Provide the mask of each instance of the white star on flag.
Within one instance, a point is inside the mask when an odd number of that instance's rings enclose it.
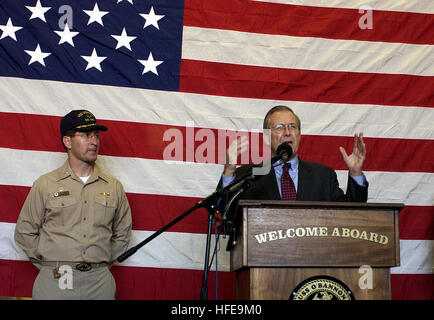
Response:
[[[127,0],[128,2],[134,5],[133,2],[133,0]],[[117,4],[123,1],[124,0],[118,0],[117,3]]]
[[[10,37],[16,41],[17,41],[16,35],[15,34],[18,30],[22,29],[22,27],[14,26],[12,23],[11,18],[9,18],[7,24],[5,25],[0,25],[0,28],[3,32],[0,38],[1,39],[2,39],[9,36]]]
[[[103,26],[102,17],[110,12],[106,11],[100,11],[98,6],[96,2],[93,10],[83,10],[88,16],[89,14],[89,20],[87,25],[92,24],[90,23],[96,22]]]
[[[157,68],[160,64],[164,62],[165,61],[155,61],[152,55],[152,53],[151,51],[147,60],[138,60],[144,67],[142,74],[142,75],[150,71],[151,72],[157,75],[158,75]]]
[[[140,14],[146,21],[144,26],[143,29],[144,29],[148,26],[152,25],[158,29],[159,31],[159,28],[158,21],[164,17],[164,15],[156,15],[153,8],[152,6],[148,14]]]
[[[137,38],[138,37],[132,36],[128,36],[124,27],[121,35],[111,35],[112,37],[116,39],[118,43],[117,44],[116,49],[118,49],[122,47],[123,46],[130,50],[131,52],[130,42]]]
[[[28,9],[33,13],[29,19],[30,20],[34,19],[39,18],[43,21],[46,22],[45,16],[45,12],[46,12],[52,8],[50,7],[42,7],[40,1],[41,0],[37,0],[36,6],[35,7],[27,6],[25,7]]]
[[[50,53],[46,53],[41,51],[39,43],[38,43],[35,50],[34,51],[28,50],[24,50],[25,52],[31,56],[31,58],[28,64],[29,65],[35,62],[39,62],[41,64],[45,67],[45,64],[44,59],[50,55],[52,54]]]
[[[108,57],[99,57],[96,52],[96,49],[94,48],[92,53],[91,56],[80,56],[88,62],[87,66],[85,70],[87,70],[93,67],[97,69],[102,72],[102,70],[100,64]]]
[[[73,37],[80,33],[78,32],[76,32],[70,31],[68,24],[65,24],[64,30],[62,31],[53,31],[56,33],[60,36],[59,45],[63,43],[67,42],[73,46],[74,47]]]

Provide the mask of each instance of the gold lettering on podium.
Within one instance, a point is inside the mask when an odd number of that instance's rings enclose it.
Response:
[[[333,227],[329,236],[329,228],[325,226],[307,226],[303,227],[299,227],[268,231],[260,234],[254,235],[256,241],[260,244],[272,241],[275,241],[287,239],[307,237],[328,237],[326,236],[334,237],[349,238],[369,241],[383,245],[387,245],[389,241],[388,236],[367,230],[360,230],[355,228],[337,227]]]

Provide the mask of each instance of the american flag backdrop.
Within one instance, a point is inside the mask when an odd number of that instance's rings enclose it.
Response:
[[[302,120],[302,137],[299,155],[304,160],[321,162],[336,169],[342,189],[346,187],[347,171],[337,147],[343,146],[350,152],[353,133],[363,131],[368,152],[364,172],[370,184],[368,202],[406,204],[399,217],[401,265],[391,270],[392,299],[434,299],[434,293],[434,45],[434,2],[430,0],[329,0],[152,0],[0,0],[0,296],[29,297],[37,271],[14,242],[13,235],[18,215],[33,182],[41,175],[62,165],[66,158],[60,139],[59,126],[61,117],[73,109],[88,109],[110,130],[103,134],[98,164],[123,183],[133,214],[132,246],[138,243],[215,190],[223,168],[217,154],[203,152],[203,143],[219,144],[199,136],[200,129],[209,129],[213,132],[260,130],[264,115],[273,105],[284,104],[292,107]],[[207,225],[207,211],[198,210],[141,249],[120,265],[112,267],[117,283],[117,299],[199,299]],[[229,271],[229,253],[225,251],[225,240],[221,240],[217,257],[208,281],[210,299],[235,299],[235,274]],[[166,161],[162,154],[175,138],[164,138],[169,128],[181,133],[181,159]]]

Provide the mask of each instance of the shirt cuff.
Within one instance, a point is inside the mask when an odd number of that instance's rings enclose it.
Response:
[[[225,187],[231,183],[235,180],[235,176],[225,176],[223,173],[222,175],[222,187]]]
[[[367,181],[365,175],[364,176],[363,172],[361,176],[352,176],[350,175],[351,178],[360,186],[365,187],[367,185]]]

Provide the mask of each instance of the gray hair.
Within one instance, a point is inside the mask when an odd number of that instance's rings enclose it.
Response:
[[[297,125],[299,128],[300,131],[301,129],[301,122],[299,118],[291,108],[287,106],[282,105],[279,105],[272,107],[267,113],[264,119],[263,125],[263,129],[270,129],[268,123],[269,117],[274,113],[280,111],[288,111],[293,113],[296,118],[297,124]]]

